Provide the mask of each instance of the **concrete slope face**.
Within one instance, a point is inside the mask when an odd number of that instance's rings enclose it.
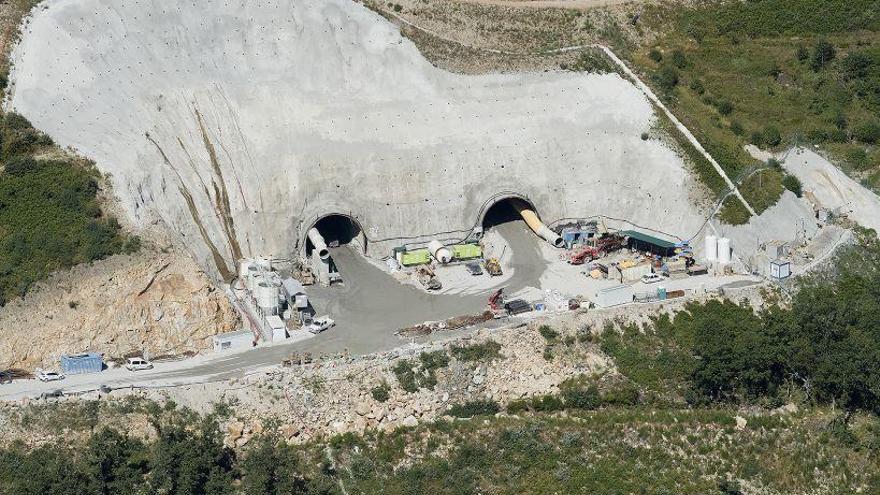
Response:
[[[306,232],[322,215],[341,214],[355,217],[369,239],[369,254],[379,256],[404,243],[433,238],[458,239],[479,223],[487,204],[501,197],[517,195],[531,200],[544,221],[601,214],[682,235],[694,233],[702,219],[688,198],[692,180],[678,156],[658,140],[642,140],[655,118],[642,93],[617,75],[542,73],[467,76],[452,74],[431,66],[392,23],[348,0],[202,0],[195,2],[164,2],[156,0],[59,0],[42,3],[29,21],[15,55],[11,106],[62,144],[79,150],[112,176],[115,192],[136,224],[164,221],[209,273],[224,278],[235,272],[235,259],[244,256],[290,257],[302,251]]]

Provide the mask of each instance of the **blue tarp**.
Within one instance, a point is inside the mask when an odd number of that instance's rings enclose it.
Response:
[[[64,374],[70,375],[101,372],[103,369],[103,361],[102,354],[98,353],[85,353],[76,355],[65,355],[61,357],[61,369]]]

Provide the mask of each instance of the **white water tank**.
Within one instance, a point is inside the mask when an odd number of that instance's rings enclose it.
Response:
[[[435,260],[443,264],[446,264],[452,261],[453,256],[451,251],[448,248],[444,247],[442,243],[437,240],[433,240],[429,242],[428,247],[429,251]]]
[[[256,285],[254,292],[254,297],[258,306],[259,306],[264,313],[273,315],[278,313],[279,288],[271,282],[267,280],[261,280]]]
[[[722,237],[718,239],[718,262],[722,264],[729,264],[731,261],[731,244],[729,238]]]
[[[706,235],[705,240],[705,259],[710,262],[717,261],[718,257],[717,237],[713,235]]]
[[[245,277],[245,284],[246,288],[252,292],[255,290],[255,286],[259,277],[259,268],[253,263],[248,263],[247,270],[247,274]]]

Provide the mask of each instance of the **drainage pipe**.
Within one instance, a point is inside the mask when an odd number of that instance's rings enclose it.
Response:
[[[453,256],[452,252],[447,248],[443,244],[437,240],[433,240],[428,243],[428,249],[431,254],[439,263],[446,264],[452,260]]]
[[[328,260],[330,256],[329,250],[324,240],[319,231],[315,228],[311,228],[308,232],[308,238],[313,243],[314,249],[322,260]]]
[[[555,247],[560,248],[564,246],[564,242],[561,236],[557,234],[548,227],[543,224],[534,210],[525,202],[521,200],[515,200],[512,203],[525,222],[533,231],[537,235]]]

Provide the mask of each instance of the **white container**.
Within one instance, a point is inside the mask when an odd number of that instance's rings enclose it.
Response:
[[[610,287],[599,290],[592,299],[592,301],[597,307],[602,308],[625,304],[633,302],[634,296],[634,291],[631,286],[623,285],[617,285],[619,286]]]
[[[453,257],[452,252],[448,248],[444,247],[442,243],[436,240],[429,241],[428,247],[429,251],[436,261],[443,264],[447,264],[451,261]]]
[[[706,235],[705,240],[705,259],[710,262],[718,261],[718,254],[717,237],[713,235]]]
[[[731,261],[731,244],[729,238],[722,237],[718,239],[718,262],[721,264],[729,264]]]
[[[255,288],[254,295],[257,305],[265,314],[272,315],[277,314],[278,308],[278,295],[279,291],[278,287],[273,284],[269,281],[264,280],[257,283]]]
[[[255,287],[259,277],[259,269],[256,265],[252,263],[248,263],[247,270],[247,274],[245,278],[245,285],[248,290],[252,292],[255,290]]]

